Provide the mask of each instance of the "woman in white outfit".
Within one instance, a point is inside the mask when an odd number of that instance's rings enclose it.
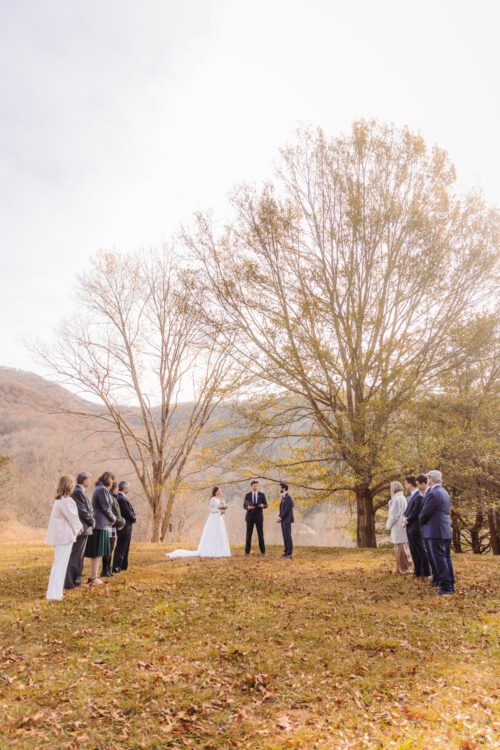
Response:
[[[407,533],[403,524],[404,512],[406,508],[407,502],[403,492],[403,488],[400,482],[394,481],[390,485],[391,498],[389,502],[389,512],[386,527],[390,532],[391,541],[394,545],[397,572],[401,574],[407,574],[411,572],[411,568],[407,550]]]
[[[73,478],[69,476],[62,476],[59,481],[55,500],[49,521],[46,537],[46,544],[54,546],[54,559],[50,575],[46,596],[47,600],[61,600],[63,596],[65,576],[73,544],[79,534],[84,531],[78,513],[76,504],[71,496],[74,486]]]
[[[230,557],[231,553],[228,538],[223,516],[223,509],[221,509],[221,491],[219,487],[214,487],[212,493],[209,505],[209,514],[202,533],[197,550],[192,551],[180,549],[166,555],[172,558],[183,557]]]

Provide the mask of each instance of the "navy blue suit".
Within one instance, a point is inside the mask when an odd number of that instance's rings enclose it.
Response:
[[[422,536],[419,521],[419,516],[422,509],[424,499],[419,489],[415,489],[410,496],[406,509],[403,514],[407,519],[407,524],[406,529],[410,551],[414,565],[414,575],[417,577],[429,577],[430,571],[428,556]]]
[[[293,503],[292,499],[288,493],[285,493],[280,502],[279,517],[280,518],[284,544],[284,556],[292,556],[293,552],[293,546],[291,526],[294,521],[293,507]]]
[[[454,573],[451,558],[451,543],[452,535],[450,519],[450,512],[451,502],[448,493],[439,483],[429,489],[425,495],[422,509],[419,516],[419,521],[426,544],[434,576],[437,580],[437,584],[441,593],[452,593],[454,589]]]

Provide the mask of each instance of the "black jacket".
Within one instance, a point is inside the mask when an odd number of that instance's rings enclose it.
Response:
[[[134,509],[132,505],[125,494],[119,491],[117,495],[117,500],[120,508],[121,514],[127,526],[136,522],[136,515]]]
[[[126,522],[122,515],[119,503],[116,494],[111,493],[113,500],[113,512],[116,516],[116,520],[113,525],[117,530],[121,530],[125,526]]]
[[[266,498],[264,493],[260,492],[257,493],[257,502],[254,506],[252,499],[253,493],[249,491],[246,495],[244,500],[243,507],[247,511],[246,516],[246,520],[254,520],[263,517],[263,509],[268,507]]]
[[[93,521],[92,508],[91,504],[84,491],[78,484],[73,491],[72,497],[77,507],[79,518],[84,529],[81,535],[87,536],[92,535]]]
[[[424,497],[421,492],[417,489],[411,495],[406,508],[403,514],[407,519],[406,531],[414,534],[419,534],[420,532],[419,516],[422,509]]]
[[[280,503],[279,516],[282,523],[294,523],[293,504],[293,500],[287,492],[283,497]]]

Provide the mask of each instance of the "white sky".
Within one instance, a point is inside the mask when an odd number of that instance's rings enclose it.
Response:
[[[482,186],[488,202],[500,204],[497,146],[500,129],[497,0],[493,0],[220,0],[0,0],[0,364],[39,371],[21,340],[34,333],[50,340],[60,317],[71,313],[75,273],[88,267],[89,256],[101,248],[129,249],[158,244],[169,238],[196,209],[213,207],[223,212],[226,195],[239,180],[259,181],[269,175],[279,147],[290,141],[298,123],[319,124],[332,134],[347,130],[354,118],[373,117],[418,129],[429,140],[448,149],[465,187]]]

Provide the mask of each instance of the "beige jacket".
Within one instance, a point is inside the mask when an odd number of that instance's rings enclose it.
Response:
[[[396,492],[389,502],[389,513],[386,525],[386,527],[390,532],[391,542],[395,544],[407,542],[407,533],[405,528],[402,523],[404,511],[405,511],[407,503],[405,496],[402,492]]]
[[[56,546],[75,542],[76,538],[83,530],[82,524],[79,518],[76,503],[71,497],[64,497],[54,501],[46,536],[46,544]]]

